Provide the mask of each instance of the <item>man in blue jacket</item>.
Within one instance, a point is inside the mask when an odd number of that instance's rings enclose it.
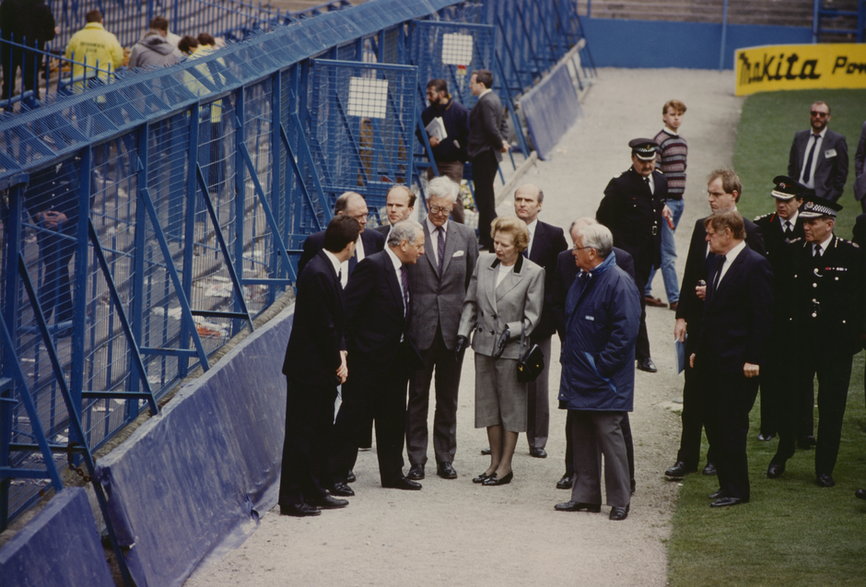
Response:
[[[566,326],[561,358],[562,372],[559,399],[562,405],[571,412],[569,435],[576,477],[572,490],[571,500],[554,506],[557,511],[582,511],[599,512],[601,507],[601,454],[604,458],[607,503],[612,506],[608,519],[619,521],[628,517],[630,497],[630,477],[626,446],[622,426],[627,413],[633,406],[635,348],[641,312],[639,292],[631,277],[618,267],[612,250],[613,238],[609,229],[600,224],[589,224],[573,232],[575,262],[579,272],[567,295],[565,304]]]

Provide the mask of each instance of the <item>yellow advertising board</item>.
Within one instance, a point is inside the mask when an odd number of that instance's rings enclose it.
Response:
[[[866,44],[859,43],[841,44],[771,45],[737,49],[735,57],[736,95],[746,95],[758,92],[785,90],[820,89],[857,89],[866,88]]]

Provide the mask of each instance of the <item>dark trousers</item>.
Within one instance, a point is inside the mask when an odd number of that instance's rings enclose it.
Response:
[[[21,68],[23,91],[32,90],[35,98],[39,100],[38,71],[41,55],[18,48],[14,48],[0,41],[0,62],[3,68],[3,87],[1,99],[11,99],[16,93],[15,89],[17,70]],[[44,49],[44,43],[38,43],[38,49]]]
[[[815,340],[815,344],[806,344],[796,358],[796,364],[791,366],[794,370],[794,374],[788,386],[788,392],[781,402],[780,441],[773,462],[783,463],[793,455],[798,434],[798,414],[801,409],[798,404],[807,391],[811,396],[814,376],[818,377],[818,432],[815,459],[815,474],[832,474],[837,459],[852,365],[852,356],[849,351],[820,343],[823,339],[816,337],[807,340]]]
[[[433,439],[434,453],[437,463],[452,463],[456,452],[456,415],[458,403],[458,391],[463,357],[457,357],[453,351],[446,348],[441,332],[438,328],[432,346],[428,349],[420,352],[423,362],[420,368],[414,371],[410,379],[406,424],[406,443],[409,462],[413,465],[425,465],[427,461],[428,431],[427,427],[430,385],[435,371],[435,407],[433,431]]]
[[[336,446],[331,470],[335,481],[345,482],[347,473],[354,465],[359,444],[364,434],[366,423],[372,419],[375,423],[376,444],[381,483],[385,485],[394,484],[402,478],[403,456],[403,445],[405,426],[407,375],[399,366],[377,362],[374,357],[349,351],[349,378],[342,388],[343,399],[335,424]]]
[[[702,433],[706,420],[706,393],[696,370],[686,365],[684,371],[683,406],[681,416],[682,428],[680,445],[676,461],[682,461],[690,469],[696,469],[700,460]],[[708,450],[707,462],[713,462],[712,447]]]
[[[765,435],[778,433],[779,424],[780,400],[784,392],[783,385],[786,369],[791,369],[789,353],[777,351],[787,347],[785,340],[775,338],[768,347],[765,360],[761,367],[760,390],[760,432]],[[811,434],[811,418],[812,406],[809,405],[809,430],[807,434]],[[813,401],[810,396],[809,401]]]
[[[569,445],[572,445],[573,467],[576,474],[572,490],[571,500],[583,503],[601,504],[601,483],[602,455],[604,459],[605,488],[607,495],[607,503],[612,506],[625,507],[630,503],[630,478],[622,426],[626,412],[579,411],[569,410],[569,424],[570,436]]]
[[[757,396],[758,378],[747,378],[741,374],[721,373],[707,369],[698,371],[706,394],[707,417],[706,426],[720,487],[726,496],[749,500],[750,490],[746,449],[749,425],[749,413]]]
[[[56,323],[73,320],[73,312],[72,287],[69,264],[75,252],[76,242],[64,234],[48,229],[41,229],[37,235],[39,246],[39,252],[44,271],[39,289],[39,301],[46,321],[50,320],[53,312]],[[74,227],[65,227],[64,232],[74,232]]]
[[[625,443],[629,475],[630,482],[635,480],[635,470],[633,440],[628,412],[624,412],[620,425]],[[565,476],[573,477],[575,471],[573,449],[574,443],[571,437],[573,426],[572,420],[576,412],[568,409],[566,421],[566,437]]]
[[[549,336],[537,342],[545,357],[543,369],[535,380],[527,384],[527,430],[526,435],[529,448],[544,449],[549,435],[549,370],[551,358],[551,337]]]
[[[286,422],[279,493],[279,505],[284,506],[315,502],[324,495],[325,490],[333,484],[329,466],[333,436],[333,409],[337,387],[312,385],[287,378],[287,389]]]
[[[479,242],[485,250],[492,250],[492,237],[490,233],[492,221],[496,218],[495,203],[494,182],[499,165],[495,154],[492,150],[481,153],[472,159],[472,167],[475,201],[479,216],[478,220]]]

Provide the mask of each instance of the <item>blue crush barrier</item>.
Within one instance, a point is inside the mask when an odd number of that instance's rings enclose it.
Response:
[[[723,48],[723,30],[721,24],[583,18],[582,23],[597,67],[660,68],[671,67],[701,69],[720,69],[720,51],[724,51],[722,69],[732,69],[735,49],[760,45],[811,43],[811,30],[807,27],[766,26],[762,25],[728,25]]]
[[[21,587],[45,587],[53,585],[87,585],[91,587],[111,586],[115,584],[105,558],[95,520],[85,490],[80,488],[69,488],[58,493],[45,508],[34,517],[21,532],[11,539],[0,551],[0,584]]]
[[[197,381],[182,388],[160,415],[149,420],[126,441],[100,461],[100,479],[110,497],[109,509],[122,544],[130,549],[126,558],[136,584],[158,586],[181,583],[216,546],[244,525],[256,522],[260,505],[268,507],[266,492],[278,480],[284,431],[286,383],[281,371],[284,349],[289,336],[293,313],[288,309],[257,330]]]
[[[577,92],[566,61],[562,61],[542,82],[521,98],[520,103],[534,147],[540,159],[547,159],[554,147],[580,115],[581,109]]]

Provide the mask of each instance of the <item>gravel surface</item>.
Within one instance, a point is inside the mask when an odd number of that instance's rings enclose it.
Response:
[[[627,521],[609,522],[605,506],[600,514],[554,512],[553,504],[569,499],[569,492],[554,487],[563,472],[565,412],[555,409],[559,366],[557,359],[551,365],[551,431],[547,459],[530,458],[522,435],[514,461],[514,482],[501,488],[473,485],[470,478],[484,470],[487,460],[478,451],[487,444],[485,430],[473,428],[474,375],[471,350],[464,362],[458,418],[458,451],[454,464],[460,475],[455,481],[437,478],[431,449],[423,491],[415,492],[382,489],[379,485],[375,451],[359,453],[354,497],[347,508],[304,519],[279,516],[276,505],[264,515],[242,544],[220,549],[186,583],[191,586],[246,585],[367,585],[516,584],[665,585],[667,578],[666,543],[679,486],[664,479],[662,472],[674,462],[679,438],[679,402],[682,379],[676,374],[672,338],[674,315],[669,309],[648,308],[648,323],[657,374],[637,372],[635,410],[631,417],[636,452],[637,486]],[[705,176],[716,167],[730,165],[742,99],[733,96],[733,75],[730,71],[601,69],[583,104],[584,114],[564,136],[550,161],[539,162],[526,173],[525,181],[539,184],[546,192],[542,220],[565,227],[576,217],[594,214],[608,180],[631,165],[627,141],[638,136],[652,137],[661,126],[661,106],[670,98],[682,99],[689,107],[681,130],[690,145],[686,207],[677,236],[680,273],[694,220],[706,215]],[[665,299],[660,273],[656,278],[654,294]],[[499,214],[512,213],[509,205],[502,204]],[[559,345],[554,337],[553,357],[558,359]]]

